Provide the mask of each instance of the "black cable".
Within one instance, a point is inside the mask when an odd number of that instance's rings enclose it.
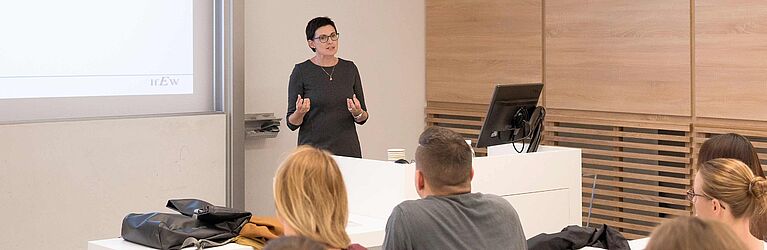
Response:
[[[523,144],[521,149],[518,150],[516,147],[515,141],[514,137],[515,133],[512,133],[511,143],[514,149],[517,153],[522,153],[524,150],[524,142],[521,144]]]
[[[519,125],[518,124],[522,126],[522,128],[516,128],[522,130],[523,134],[527,134],[524,128],[525,126],[525,119],[527,116],[527,110],[523,107],[519,109],[518,109],[514,116],[515,121],[513,122],[518,123],[513,125]],[[524,152],[524,141],[525,135],[523,135],[522,140],[522,146],[519,150],[516,148],[515,139],[516,132],[520,132],[517,130],[514,132],[512,132],[511,141],[511,143],[514,149],[517,153],[521,153]],[[521,122],[517,122],[517,119],[520,115],[521,112]]]

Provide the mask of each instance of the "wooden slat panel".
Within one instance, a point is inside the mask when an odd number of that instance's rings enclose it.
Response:
[[[626,148],[644,149],[653,150],[674,152],[685,153],[689,153],[690,149],[686,147],[668,146],[653,144],[638,143],[632,142],[610,141],[603,140],[589,139],[566,137],[552,136],[546,139],[550,140],[562,142],[568,142],[586,144],[617,147]]]
[[[450,119],[440,118],[427,118],[426,121],[430,123],[437,123],[454,124],[470,126],[479,126],[481,127],[483,125],[481,121],[467,120]]]
[[[767,89],[764,84],[767,77],[767,42],[767,28],[764,24],[767,19],[767,0],[701,0],[695,2],[695,94],[696,116],[703,117],[756,120],[767,121],[767,111],[764,107],[767,102]]]
[[[569,123],[593,125],[605,126],[628,127],[632,128],[655,129],[682,131],[689,132],[691,127],[687,124],[680,124],[658,123],[643,121],[633,121],[617,120],[601,119],[582,117],[559,116],[547,114],[546,121],[551,122]]]
[[[554,108],[634,113],[691,116],[690,0],[653,0],[631,1],[597,0],[558,0],[545,2],[545,52],[546,106]]]
[[[686,200],[681,199],[677,199],[665,197],[660,197],[653,195],[649,195],[629,193],[608,190],[596,189],[593,193],[600,195],[605,195],[620,198],[627,198],[646,201],[672,204],[684,206],[689,206],[690,202]],[[584,189],[584,193],[590,193],[592,189]]]
[[[476,135],[478,136],[480,131],[479,130],[471,129],[463,129],[459,128],[445,127],[447,128],[454,131],[455,132],[463,134],[472,135]]]
[[[485,148],[476,148],[474,149],[476,153],[487,154],[487,149]]]
[[[589,164],[605,166],[618,167],[629,168],[634,169],[655,171],[672,173],[689,174],[691,173],[691,169],[687,168],[670,167],[653,165],[637,163],[625,162],[604,160],[587,158],[582,158],[582,164]]]
[[[622,152],[601,150],[597,149],[592,149],[582,148],[582,153],[585,154],[602,155],[606,156],[619,157],[639,159],[653,160],[670,162],[683,163],[689,163],[690,159],[685,157],[678,157],[658,155],[635,153]]]
[[[676,116],[651,114],[629,113],[582,110],[570,109],[562,109],[550,107],[547,107],[547,115],[559,117],[560,116],[575,118],[595,119],[613,121],[628,121],[633,122],[648,123],[649,125],[660,124],[689,125],[692,121],[691,116]],[[767,122],[762,125],[767,126]]]
[[[429,114],[453,115],[456,116],[479,117],[484,118],[486,114],[485,112],[474,111],[458,110],[439,109],[435,108],[428,108],[427,106],[426,111],[426,113]]]
[[[635,138],[657,140],[671,141],[682,142],[690,142],[691,138],[687,136],[682,136],[664,135],[645,133],[627,132],[606,130],[575,128],[568,127],[550,126],[545,129],[550,132],[560,132],[589,135],[608,136],[616,137]]]
[[[677,215],[685,216],[686,215],[690,215],[692,212],[688,211],[668,208],[656,206],[643,205],[639,204],[624,202],[614,201],[599,199],[595,199],[593,204],[598,205],[602,205],[616,207],[633,209],[645,211]],[[584,197],[584,203],[587,204],[590,197]]]
[[[599,179],[595,182],[599,185],[605,185],[615,187],[628,188],[632,189],[648,191],[653,192],[660,192],[672,194],[682,195],[686,194],[687,189],[682,189],[667,187],[656,185],[651,185],[632,183],[621,181],[615,181]],[[587,184],[590,185],[594,183],[593,178],[584,177],[581,182],[585,185]],[[589,186],[584,186],[584,189],[591,187]]]
[[[629,219],[641,221],[657,223],[661,223],[667,219],[659,217],[643,215],[608,210],[596,208],[592,208],[592,217],[597,214]],[[588,210],[588,206],[582,208],[582,211],[587,212]]]
[[[608,206],[594,208],[593,213],[601,218],[611,218],[598,220],[610,221],[609,225],[616,227],[620,230],[634,230],[650,232],[653,227],[649,226],[666,220],[664,215],[690,215],[690,202],[683,198],[690,184],[693,137],[690,120],[676,118],[670,119],[678,122],[657,122],[666,119],[658,117],[655,122],[646,122],[646,117],[639,116],[640,120],[626,119],[622,116],[611,119],[600,112],[600,117],[561,115],[547,116],[545,143],[580,147],[582,151],[582,172],[587,175],[597,174],[601,177],[596,182],[598,186],[593,192],[596,196],[593,203],[600,206]],[[584,212],[591,200],[593,177],[582,177]],[[682,187],[668,187],[662,183],[678,184]],[[681,208],[669,208],[668,204],[681,206]],[[638,221],[638,225],[627,221]],[[560,114],[573,113],[559,111]]]
[[[650,232],[652,231],[654,227],[640,225],[629,223],[614,221],[606,220],[592,217],[591,220],[591,224],[606,224],[614,227],[630,229],[641,231]],[[584,223],[586,222],[585,215],[584,217]]]
[[[763,131],[753,130],[734,128],[721,128],[715,127],[699,126],[695,126],[696,132],[707,133],[721,134],[730,133],[736,133],[749,136],[767,137],[767,130]]]
[[[597,174],[601,176],[608,176],[630,178],[642,180],[663,182],[679,184],[685,185],[689,185],[691,181],[688,179],[669,177],[654,175],[637,174],[635,173],[623,172],[604,170],[594,169],[588,168],[584,168],[583,171],[584,174]]]
[[[433,108],[427,107],[426,112],[427,116],[426,120],[427,126],[441,125],[456,132],[463,134],[465,139],[472,141],[472,145],[477,156],[485,156],[487,153],[487,149],[475,147],[482,123],[484,113],[476,110],[476,105],[453,103],[448,104],[444,103],[438,103],[442,106],[450,105],[453,109],[439,108]],[[451,117],[436,118],[435,115],[446,115]],[[466,109],[459,109],[465,105]]]

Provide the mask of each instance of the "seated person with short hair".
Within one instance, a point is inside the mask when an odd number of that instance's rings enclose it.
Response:
[[[525,236],[517,213],[508,201],[496,195],[477,193],[471,193],[471,182],[473,174],[471,149],[460,135],[448,129],[437,127],[429,127],[421,134],[416,154],[415,181],[417,192],[422,199],[405,201],[393,209],[386,226],[386,234],[382,249],[527,249]]]
[[[655,229],[651,235],[645,250],[685,249],[708,250],[739,250],[746,249],[745,245],[731,229],[723,223],[712,220],[705,220],[698,217],[685,217],[676,218],[665,222]]]

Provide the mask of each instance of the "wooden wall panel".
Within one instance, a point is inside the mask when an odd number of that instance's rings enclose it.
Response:
[[[698,117],[705,117],[756,120],[767,121],[767,59],[767,1],[762,0],[695,0],[695,77],[696,105],[695,112]]]
[[[429,102],[426,111],[426,126],[437,126],[450,129],[462,135],[467,140],[471,140],[476,156],[486,156],[486,148],[475,148],[486,114],[487,105],[477,104],[467,104],[449,103]]]
[[[544,144],[582,148],[583,194],[583,225],[606,224],[619,229],[627,238],[632,239],[647,237],[656,225],[674,216],[691,214],[690,204],[685,198],[685,192],[691,185],[691,129],[689,120],[679,119],[658,120],[651,117],[603,113],[584,116],[584,111],[576,111],[549,109],[546,121]]]
[[[488,104],[495,84],[502,83],[525,83],[542,81],[542,0],[453,0],[449,1],[435,0],[426,0],[426,89],[427,101]]]
[[[502,82],[535,82],[543,77],[545,104],[548,110],[543,144],[581,148],[583,152],[584,224],[607,224],[617,228],[629,239],[645,237],[660,223],[672,217],[691,214],[690,204],[685,199],[685,190],[690,187],[694,164],[700,144],[714,135],[732,132],[744,135],[751,139],[763,163],[767,162],[767,96],[767,50],[767,0],[641,0],[572,0],[542,1],[469,0],[447,1],[427,0],[427,125],[448,127],[476,143],[493,85]],[[486,149],[476,149],[478,155],[484,155]]]
[[[545,2],[545,98],[547,107],[565,109],[691,116],[690,4],[689,0],[559,0]]]

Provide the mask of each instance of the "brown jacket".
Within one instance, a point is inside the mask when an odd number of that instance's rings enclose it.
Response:
[[[248,222],[243,226],[238,236],[235,240],[236,243],[250,246],[257,250],[261,250],[268,240],[274,239],[280,236],[284,233],[284,228],[277,218],[271,217],[264,217],[252,216]]]

